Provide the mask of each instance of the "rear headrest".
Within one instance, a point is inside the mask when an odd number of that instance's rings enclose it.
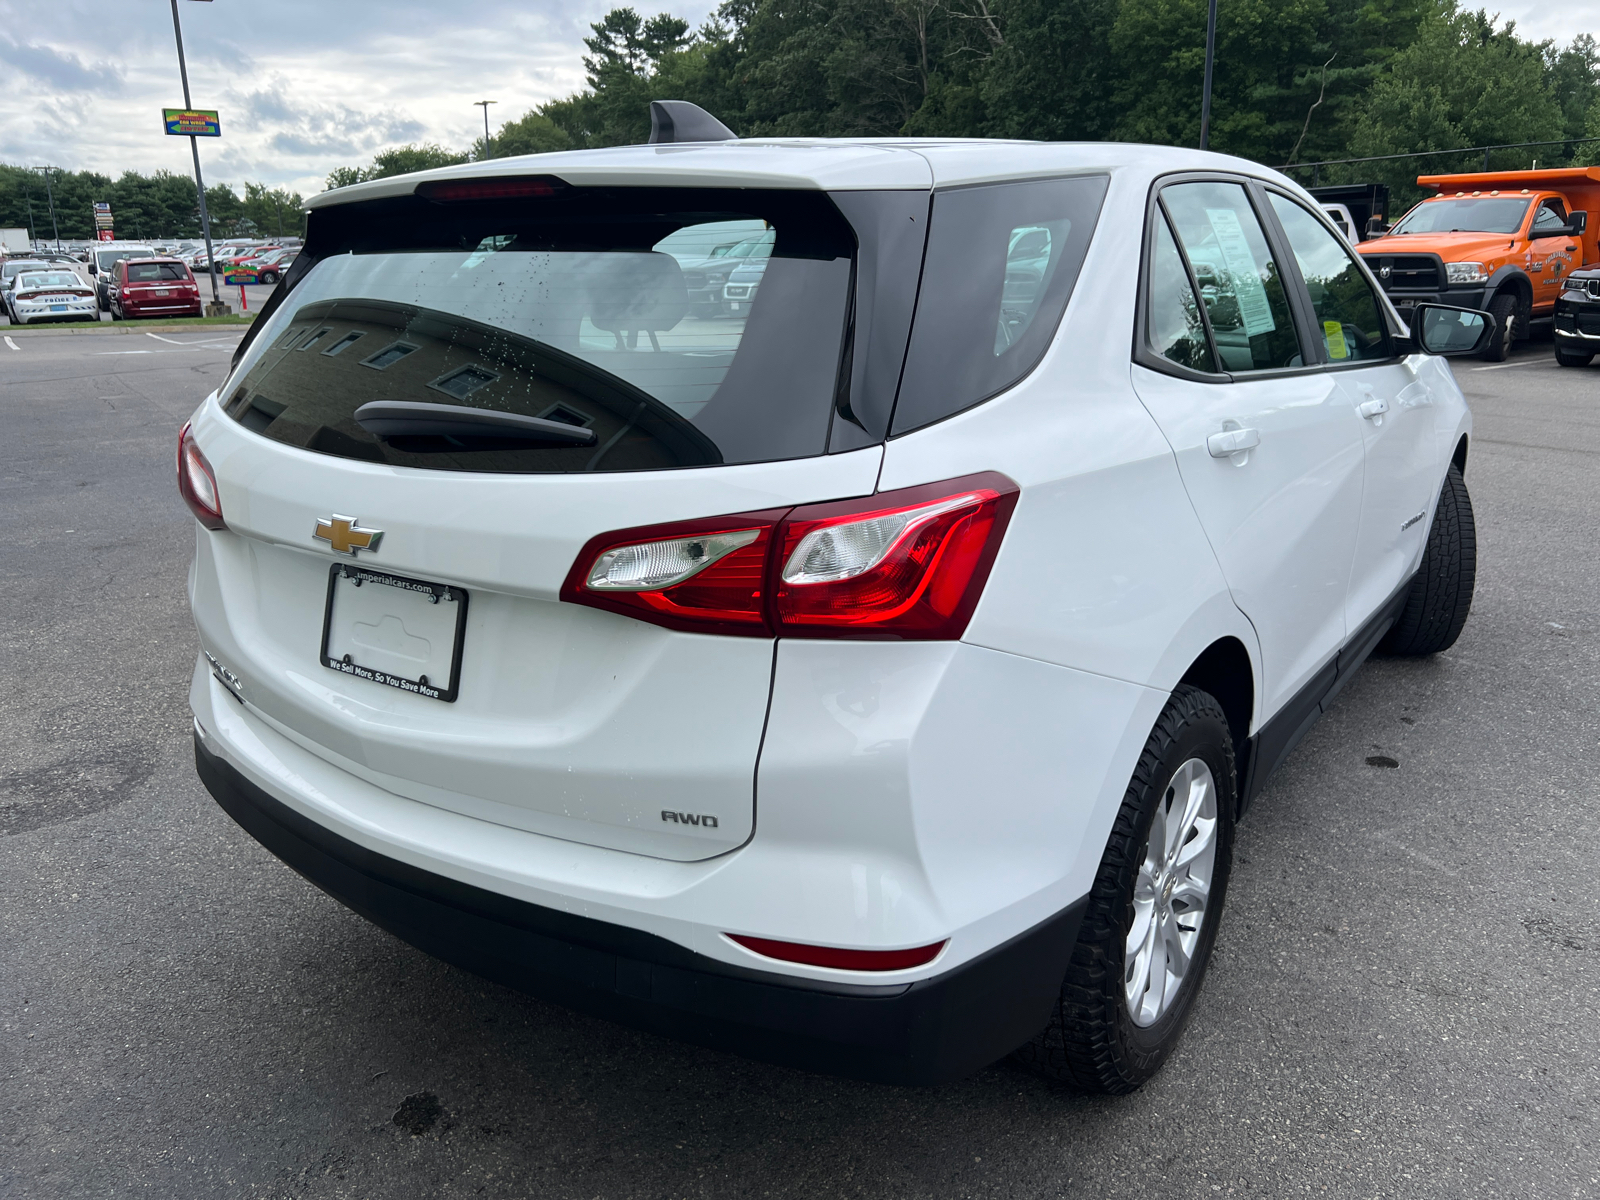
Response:
[[[674,328],[687,313],[688,303],[684,281],[677,260],[668,253],[649,252],[606,254],[603,264],[587,280],[590,290],[589,317],[595,327],[610,332],[664,331]]]

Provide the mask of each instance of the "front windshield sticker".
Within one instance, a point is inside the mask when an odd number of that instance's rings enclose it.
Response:
[[[1251,337],[1273,332],[1276,328],[1260,273],[1236,212],[1228,208],[1206,208],[1206,214],[1217,239],[1217,244],[1233,281],[1240,314],[1246,334]]]

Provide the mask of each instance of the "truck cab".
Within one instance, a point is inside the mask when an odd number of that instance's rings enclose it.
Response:
[[[1416,205],[1391,227],[1358,247],[1392,301],[1403,311],[1425,301],[1489,310],[1499,326],[1483,356],[1491,361],[1503,361],[1515,341],[1527,336],[1530,321],[1552,317],[1564,278],[1573,271],[1600,264],[1594,221],[1600,214],[1600,167],[1418,177],[1418,183],[1439,193]]]

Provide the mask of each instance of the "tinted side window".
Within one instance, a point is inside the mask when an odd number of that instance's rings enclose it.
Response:
[[[1197,299],[1175,241],[1164,216],[1158,213],[1151,262],[1147,316],[1147,336],[1150,348],[1154,353],[1184,367],[1208,373],[1216,371],[1215,361],[1207,338]]]
[[[1328,358],[1332,362],[1379,359],[1391,357],[1390,338],[1375,295],[1344,243],[1295,202],[1273,193],[1270,200],[1291,246],[1312,301]]]
[[[1104,175],[962,188],[936,193],[931,212],[928,244],[906,365],[891,430],[898,435],[959,412],[1015,384],[1036,366],[1051,341],[1075,284],[1109,182]]]
[[[1213,334],[1217,356],[1224,371],[1237,372],[1299,366],[1304,362],[1282,278],[1243,185],[1210,181],[1178,184],[1163,189],[1161,196],[1199,285]]]

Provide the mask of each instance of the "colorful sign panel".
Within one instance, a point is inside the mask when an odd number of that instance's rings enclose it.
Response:
[[[116,239],[113,230],[108,228],[98,231],[98,240],[103,241],[112,241]]]
[[[163,109],[167,135],[220,137],[220,124],[219,115],[216,110],[195,110]]]

